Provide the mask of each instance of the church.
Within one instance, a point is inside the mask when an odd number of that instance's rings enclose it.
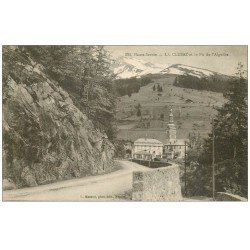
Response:
[[[173,114],[172,109],[170,110],[169,121],[167,125],[166,133],[167,137],[165,141],[164,139],[164,154],[167,158],[171,159],[178,158],[184,158],[185,156],[185,141],[187,140],[181,139],[177,139],[177,132],[176,127],[174,123]]]
[[[170,110],[169,121],[166,130],[166,138],[162,138],[162,140],[160,141],[155,139],[147,138],[140,138],[135,141],[133,146],[132,153],[132,158],[137,159],[148,160],[152,160],[155,158],[169,158],[167,159],[184,158],[185,156],[185,141],[187,142],[187,140],[181,139],[177,139],[176,137],[177,131],[174,122],[172,109]],[[186,145],[187,148],[187,143]]]

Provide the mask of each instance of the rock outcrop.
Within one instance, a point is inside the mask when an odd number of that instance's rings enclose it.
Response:
[[[3,154],[3,178],[13,181],[11,187],[15,187],[34,186],[51,182],[94,174],[109,171],[113,168],[113,159],[114,149],[112,144],[108,140],[106,135],[95,129],[91,121],[74,104],[68,93],[60,87],[58,83],[50,79],[45,73],[43,66],[37,64],[28,56],[25,63],[17,61],[15,65],[16,69],[7,75],[5,75],[3,94],[3,133],[4,137]]]

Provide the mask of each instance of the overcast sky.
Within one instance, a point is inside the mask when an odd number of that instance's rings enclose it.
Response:
[[[221,73],[231,75],[235,73],[238,62],[242,62],[246,70],[247,68],[247,46],[106,46],[106,49],[115,57],[122,56],[133,57],[154,63],[162,63],[160,64],[168,63],[173,64],[178,63],[202,68],[207,69]],[[220,57],[216,56],[216,53],[223,54]],[[140,55],[135,55],[135,53],[140,54],[144,54],[144,56]],[[132,56],[124,54],[129,52]],[[185,55],[181,55],[177,53],[185,53]],[[150,54],[152,55],[145,55]]]

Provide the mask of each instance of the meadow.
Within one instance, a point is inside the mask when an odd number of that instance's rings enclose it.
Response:
[[[127,95],[119,98],[117,109],[118,133],[118,138],[133,141],[141,137],[154,138],[163,141],[166,137],[166,126],[168,122],[170,109],[173,109],[174,120],[177,130],[177,138],[183,139],[188,138],[189,133],[195,132],[200,134],[203,138],[207,136],[211,129],[211,121],[216,112],[214,108],[222,106],[225,101],[222,93],[212,92],[210,91],[189,89],[173,86],[176,76],[174,75],[163,75],[165,76],[150,77],[152,82],[145,86],[141,87],[138,93],[133,93],[130,97]],[[159,84],[162,88],[162,92],[157,92],[157,87]],[[138,116],[138,104],[140,108],[141,116]],[[156,86],[156,91],[152,90],[154,86]]]

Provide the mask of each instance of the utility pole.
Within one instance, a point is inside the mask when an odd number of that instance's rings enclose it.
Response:
[[[215,157],[214,154],[215,156],[214,152],[215,154],[214,145],[214,118],[212,118],[212,189],[213,197],[213,201],[215,201]]]
[[[185,172],[184,177],[185,175],[184,179],[185,177],[185,184],[184,188],[185,192],[185,197],[187,194],[187,192],[186,183],[187,185],[186,180],[186,168],[187,164],[186,159],[186,140],[185,143]]]
[[[179,117],[181,117],[181,107],[179,105]]]

